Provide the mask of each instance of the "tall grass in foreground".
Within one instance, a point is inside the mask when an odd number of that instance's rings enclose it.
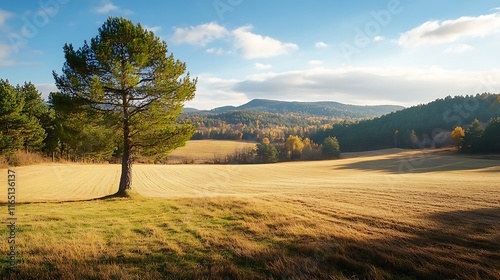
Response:
[[[18,273],[8,274],[7,233],[4,226],[1,231],[0,250],[0,273],[2,279],[255,279],[500,279],[500,207],[476,208],[473,200],[460,211],[443,211],[449,198],[437,197],[411,203],[395,196],[371,193],[364,200],[343,198],[325,205],[314,197],[278,196],[266,196],[242,199],[233,197],[174,199],[146,199],[138,196],[69,203],[35,203],[18,205]],[[425,195],[410,191],[407,195],[421,200]]]

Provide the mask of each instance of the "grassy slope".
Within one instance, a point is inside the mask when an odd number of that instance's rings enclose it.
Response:
[[[136,193],[133,197],[77,202],[18,204],[19,277],[32,276],[36,279],[83,279],[113,278],[120,279],[231,278],[316,279],[357,277],[375,279],[406,278],[410,279],[477,278],[491,279],[500,278],[500,190],[498,186],[499,165],[496,161],[432,154],[400,152],[388,154],[370,153],[344,160],[248,166],[164,166],[136,165],[134,173]],[[59,178],[66,178],[66,185],[61,183],[57,194],[47,191],[41,196],[34,191],[42,187],[49,188],[56,175],[42,171],[45,166],[19,168],[19,184],[27,189],[23,195],[26,200],[73,198],[88,198],[92,192],[100,192],[97,188],[78,194],[69,182],[87,181],[89,186],[114,178],[113,165],[104,165],[93,172],[77,173],[86,166],[69,167]],[[1,230],[0,249],[0,273],[6,277],[7,231]],[[40,185],[33,187],[27,178],[21,185],[22,174],[36,174]],[[90,173],[94,176],[75,181],[76,176],[84,177]]]

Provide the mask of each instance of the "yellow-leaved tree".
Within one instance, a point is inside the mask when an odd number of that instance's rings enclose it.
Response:
[[[451,133],[451,140],[454,146],[458,148],[456,149],[461,149],[463,141],[465,135],[465,131],[459,126],[457,126]]]

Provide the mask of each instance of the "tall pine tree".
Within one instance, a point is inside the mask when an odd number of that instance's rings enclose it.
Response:
[[[89,45],[86,41],[82,47],[75,50],[71,44],[64,45],[65,61],[62,75],[54,74],[56,84],[62,94],[85,110],[98,111],[104,114],[109,126],[121,130],[122,172],[117,194],[122,195],[131,188],[133,153],[139,153],[146,155],[162,155],[184,144],[194,132],[194,128],[189,124],[181,124],[176,121],[183,107],[183,103],[194,98],[197,79],[191,79],[184,63],[167,54],[167,45],[151,32],[146,30],[139,24],[135,25],[127,19],[110,17],[98,31],[98,35],[92,39]]]

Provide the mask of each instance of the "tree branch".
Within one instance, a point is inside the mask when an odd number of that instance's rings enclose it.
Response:
[[[140,106],[135,106],[134,105],[135,109],[131,111],[130,115],[131,117],[139,113],[147,110],[148,109],[147,107],[157,100],[161,98],[159,97],[155,97],[157,98],[152,98],[150,101],[145,103]]]
[[[103,87],[104,90],[108,92],[111,92],[119,94],[123,94],[124,91],[122,90],[117,89],[105,86],[106,87]]]

